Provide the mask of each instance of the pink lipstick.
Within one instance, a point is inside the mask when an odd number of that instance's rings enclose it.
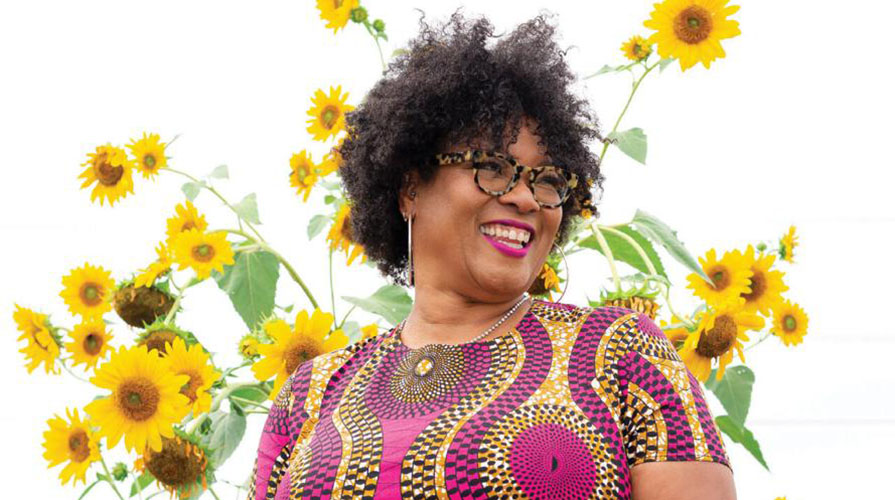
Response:
[[[504,244],[488,235],[483,233],[482,236],[495,248],[502,253],[510,257],[521,258],[527,255],[530,245],[517,249]]]

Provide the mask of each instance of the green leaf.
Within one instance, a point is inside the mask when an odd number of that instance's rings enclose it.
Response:
[[[95,486],[102,480],[98,479],[97,479],[85,488],[85,489],[82,493],[78,498],[78,500],[81,500],[86,497],[86,496],[92,489]]]
[[[713,285],[713,281],[708,277],[697,262],[677,237],[677,232],[673,230],[662,221],[642,210],[638,209],[634,217],[631,222],[637,229],[642,234],[654,242],[660,244],[665,247],[669,254],[693,272],[697,273],[700,276],[707,282]]]
[[[717,416],[715,420],[720,430],[726,434],[736,443],[743,445],[766,470],[770,471],[761,451],[759,443],[755,439],[751,431],[738,425],[727,415]]]
[[[331,221],[329,217],[325,215],[319,214],[312,217],[309,223],[308,228],[308,236],[309,240],[313,239],[316,235],[320,233]]]
[[[212,432],[209,445],[212,450],[212,460],[217,468],[233,453],[242,439],[246,426],[246,417],[234,411],[221,415],[212,425]]]
[[[234,205],[234,209],[241,218],[253,224],[261,224],[259,219],[257,201],[255,192],[246,196],[239,202]]]
[[[592,74],[585,77],[585,79],[612,72],[616,72],[621,71],[626,69],[626,65],[613,66],[605,65],[596,72]]]
[[[673,58],[668,58],[664,59],[659,60],[659,66],[660,72],[664,71],[665,67],[672,63],[675,59]]]
[[[330,194],[327,194],[324,198],[324,203],[327,204],[331,204],[338,199],[334,196]]]
[[[647,138],[642,129],[636,127],[625,131],[617,132],[613,132],[608,135],[607,139],[614,140],[613,144],[628,156],[644,165],[647,153]]]
[[[279,263],[276,256],[269,252],[263,251],[237,252],[234,265],[226,267],[223,274],[214,271],[213,275],[219,287],[228,294],[235,309],[240,315],[251,331],[261,318],[272,313],[277,282],[279,277]]]
[[[258,385],[250,385],[246,386],[240,387],[230,392],[230,396],[231,396],[261,404],[268,399],[269,393],[267,392]]]
[[[229,179],[229,174],[227,165],[220,165],[214,169],[208,176],[210,178],[225,179]]]
[[[322,180],[318,180],[317,184],[321,186],[330,191],[332,191],[340,189],[340,184],[337,182],[326,180],[320,179]]]
[[[188,200],[193,201],[198,195],[202,187],[206,187],[204,182],[194,182],[190,181],[185,183],[181,187],[182,191]]]
[[[636,250],[623,238],[609,231],[601,231],[612,252],[614,260],[624,262],[646,274],[650,273],[644,261]],[[667,278],[664,268],[658,254],[652,244],[634,228],[629,226],[619,226],[614,228],[628,235],[640,245],[655,268],[657,274]],[[578,242],[579,246],[596,250],[602,254],[603,252],[595,236],[592,234]]]
[[[403,288],[395,285],[385,285],[377,290],[374,294],[366,298],[362,298],[347,296],[342,296],[343,299],[367,311],[380,316],[393,325],[396,325],[409,314],[412,304],[412,300]]]
[[[144,471],[141,475],[136,478],[132,484],[129,496],[130,497],[136,496],[138,492],[143,490],[152,483],[155,479],[152,474],[148,471]]]
[[[723,378],[720,382],[715,379],[717,369],[712,371],[705,386],[715,394],[727,412],[732,421],[741,427],[744,427],[750,405],[753,386],[755,378],[753,372],[746,366],[741,365],[727,368]]]

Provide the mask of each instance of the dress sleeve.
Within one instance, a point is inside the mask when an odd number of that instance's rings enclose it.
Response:
[[[675,461],[696,461],[717,462],[731,467],[720,432],[709,409],[699,382],[686,366],[667,337],[648,315],[628,309],[629,317],[618,325],[621,354],[616,368],[619,380],[621,410],[620,421],[629,467],[648,462]]]

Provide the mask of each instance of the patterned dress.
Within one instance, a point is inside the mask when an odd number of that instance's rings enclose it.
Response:
[[[553,500],[580,498],[631,498],[630,467],[652,461],[707,461],[731,465],[699,384],[650,316],[620,307],[585,307],[535,300],[516,328],[491,340],[462,345],[430,345],[414,350],[403,345],[395,334],[396,328],[301,364],[283,386],[269,414],[258,448],[249,499],[360,498],[549,498]]]

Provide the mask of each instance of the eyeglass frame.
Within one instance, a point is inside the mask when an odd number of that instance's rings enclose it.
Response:
[[[517,160],[510,155],[494,151],[487,151],[474,149],[457,152],[438,153],[433,156],[433,160],[440,166],[450,165],[468,162],[472,162],[474,182],[481,191],[494,196],[501,196],[511,191],[522,177],[524,173],[528,170],[530,183],[529,188],[531,190],[533,199],[542,207],[553,208],[559,207],[566,202],[577,185],[578,175],[561,167],[553,165],[545,165],[532,167],[520,164]],[[478,173],[479,169],[475,164],[491,158],[497,158],[508,162],[514,169],[514,174],[507,186],[504,190],[492,191],[481,186],[478,180]],[[549,170],[557,172],[566,180],[568,187],[558,203],[554,205],[543,203],[537,199],[534,190],[535,179],[543,172]]]

